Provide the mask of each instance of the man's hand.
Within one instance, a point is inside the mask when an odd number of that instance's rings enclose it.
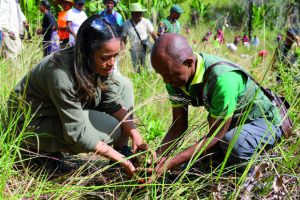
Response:
[[[43,30],[42,29],[38,29],[37,32],[37,34],[42,34]]]
[[[137,168],[137,171],[143,171],[149,173],[154,173],[150,179],[148,180],[146,184],[150,184],[158,178],[165,172],[171,168],[172,168],[170,164],[171,158],[161,157],[160,159],[153,163],[155,165],[156,163],[156,167],[148,168]],[[146,186],[140,186],[139,189],[140,189]]]
[[[178,138],[182,136],[183,133],[187,130],[188,126],[188,106],[183,106],[185,107],[173,108],[172,110],[173,116],[173,120],[172,124],[173,124],[163,140],[161,144],[162,146],[157,149],[157,153],[161,155],[163,155],[169,148]]]
[[[59,26],[57,25],[56,25],[52,27],[52,30],[55,31],[59,30]]]
[[[12,40],[15,40],[16,39],[15,35],[13,31],[9,31],[11,32],[8,32],[9,36]]]

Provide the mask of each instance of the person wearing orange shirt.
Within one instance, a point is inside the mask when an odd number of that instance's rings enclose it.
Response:
[[[63,9],[64,10],[60,12],[58,16],[58,25],[52,27],[53,31],[57,31],[58,29],[58,35],[60,39],[61,43],[61,48],[66,48],[69,42],[69,33],[67,30],[67,23],[66,16],[69,10],[72,6],[75,6],[75,3],[70,0],[55,0],[54,2],[57,4],[61,5],[61,6]]]

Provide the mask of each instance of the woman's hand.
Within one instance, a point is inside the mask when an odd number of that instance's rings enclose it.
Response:
[[[136,174],[136,169],[130,160],[126,160],[120,163],[124,168],[126,172],[129,176],[130,178],[134,177],[138,179],[140,179]]]
[[[172,168],[171,165],[170,160],[171,162],[172,158],[161,157],[160,159],[153,163],[155,165],[156,163],[156,167],[150,168],[138,168],[135,170],[140,171],[144,171],[148,173],[153,173],[152,177],[147,181],[147,184],[151,184],[154,180],[160,177],[163,173]],[[146,186],[141,186],[139,187],[140,189],[144,187]]]
[[[152,153],[152,159],[150,159],[146,162],[151,165],[152,163],[157,161],[158,158],[156,152],[154,150],[150,149],[148,145],[145,143],[140,144],[142,145],[137,146],[137,150],[132,152],[134,153],[132,154],[135,154],[137,151],[138,150],[140,149],[145,151],[149,151],[150,153],[151,155]]]

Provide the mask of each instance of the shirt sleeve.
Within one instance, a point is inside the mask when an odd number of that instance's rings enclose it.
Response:
[[[23,12],[21,10],[20,13],[21,17],[20,17],[22,21],[22,22],[26,21],[26,18]]]
[[[66,19],[67,21],[71,21],[71,23],[74,19],[73,18],[72,12],[73,13],[71,9],[70,12],[69,10],[66,16]]]
[[[86,125],[85,119],[83,114],[83,110],[80,102],[78,102],[76,96],[74,96],[72,89],[56,87],[50,87],[48,93],[50,97],[57,109],[59,114],[60,119],[62,123],[63,127],[64,138],[68,141],[70,141],[83,147],[88,152],[93,151],[96,146],[100,140],[96,133],[94,133],[87,128]]]
[[[10,10],[9,5],[10,3],[5,1],[3,2],[0,1],[1,2],[0,11],[0,25],[1,29],[0,30],[2,30],[2,29],[6,31],[10,30],[10,25],[8,20],[6,19],[8,19]]]
[[[169,100],[172,105],[173,109],[174,108],[182,107],[188,105],[184,100],[182,96],[177,92],[172,87],[170,84],[166,84],[166,88],[169,95]]]
[[[43,25],[44,27],[42,29],[42,34],[44,34],[48,31],[47,30],[51,29],[49,27],[51,22],[50,19],[49,15],[45,14],[43,20]]]
[[[151,22],[149,22],[151,21],[147,19],[147,25],[149,32],[149,33],[154,31],[154,28]]]
[[[234,111],[235,110],[238,98],[238,95],[242,93],[245,87],[246,81],[247,80],[242,74],[242,72],[231,71],[223,74],[219,77],[218,78],[216,82],[210,109],[209,112],[211,117],[217,119],[224,119],[224,118],[232,116]]]
[[[123,25],[122,30],[122,37],[127,37],[127,30],[128,24],[127,26],[128,22],[127,20]]]
[[[123,25],[123,19],[121,14],[117,13],[117,23],[120,24],[118,25],[122,27]]]
[[[123,105],[124,107],[124,103],[122,100],[121,96],[118,92],[116,84],[109,78],[103,83],[110,89],[106,92],[102,91],[97,92],[101,94],[101,103],[98,105],[97,110],[110,114],[112,114],[115,112],[116,112],[122,108]],[[100,90],[100,88],[97,89]]]

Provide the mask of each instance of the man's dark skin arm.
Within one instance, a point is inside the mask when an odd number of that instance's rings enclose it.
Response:
[[[161,155],[171,146],[176,139],[177,139],[187,130],[188,126],[188,106],[183,106],[185,107],[173,108],[173,119],[172,126],[166,135],[162,142],[163,147],[162,145],[159,149],[158,147],[157,153]],[[173,142],[169,142],[172,141],[174,141]],[[164,144],[167,143],[169,144]]]
[[[76,38],[76,34],[75,34],[73,29],[72,26],[72,21],[67,21],[67,31]]]
[[[29,26],[27,22],[28,21],[23,21],[23,25],[27,32],[28,39],[30,40],[32,37],[29,31]]]
[[[218,127],[222,124],[224,120],[220,119],[219,120],[213,119],[211,116],[209,126],[210,127],[210,131],[205,138],[186,150],[178,154],[170,161],[169,166],[170,168],[175,167],[194,158],[202,148],[207,142]],[[207,146],[205,150],[201,153],[200,157],[203,156],[213,150],[214,145],[219,144],[218,142],[224,137],[227,132],[232,119],[232,117],[230,117],[221,128],[217,133],[215,136]],[[198,147],[200,143],[202,143],[199,148]],[[194,153],[196,149],[197,149],[196,153]]]
[[[210,118],[209,127],[210,127],[210,131],[207,135],[205,139],[201,140],[186,150],[178,154],[173,158],[171,158],[161,157],[158,163],[156,168],[153,168],[143,169],[150,173],[155,171],[156,175],[155,176],[156,178],[160,176],[164,171],[168,169],[173,168],[194,158],[207,142],[218,127],[222,124],[224,120],[220,119],[221,120],[215,120],[217,119]],[[227,132],[232,119],[232,117],[228,118],[225,123],[217,133],[215,136],[207,146],[205,150],[201,153],[200,157],[205,155],[206,154],[211,152],[218,143],[224,136]],[[164,141],[166,140],[171,141],[170,136],[167,135],[164,139]],[[151,184],[154,178],[150,178],[147,182],[147,184]],[[179,134],[175,129],[174,132],[178,136]],[[171,130],[167,133],[169,134]],[[200,142],[202,144],[199,146]],[[175,138],[175,136],[172,137],[173,138]],[[145,186],[140,186],[143,187]]]
[[[154,41],[156,41],[156,40],[158,37],[156,33],[154,32],[156,31],[152,31],[151,33],[150,31],[150,34]]]

